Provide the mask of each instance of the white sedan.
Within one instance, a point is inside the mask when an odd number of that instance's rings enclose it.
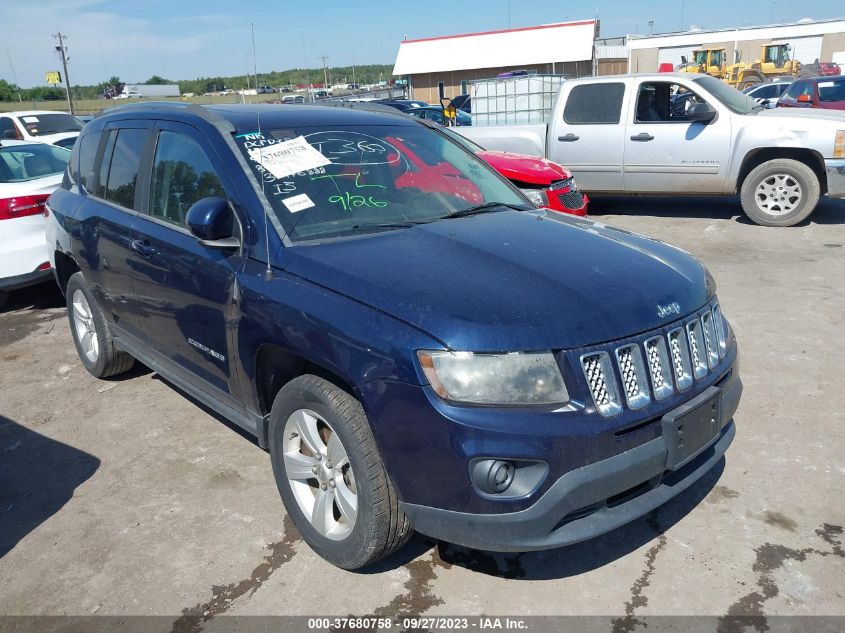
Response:
[[[85,124],[76,117],[66,113],[53,111],[31,110],[0,113],[0,142],[7,140],[18,140],[54,144],[71,149],[82,128]]]
[[[33,285],[52,278],[45,237],[45,201],[60,184],[72,151],[54,145],[16,141],[0,140],[0,305],[6,302],[9,291],[26,286]]]

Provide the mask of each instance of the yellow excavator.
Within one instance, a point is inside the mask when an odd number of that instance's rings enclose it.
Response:
[[[722,79],[732,86],[740,90],[766,81],[774,77],[787,76],[799,76],[802,64],[790,58],[791,45],[787,44],[770,44],[762,46],[760,59],[752,62],[739,62],[728,65],[724,48],[709,48],[694,50],[692,62],[685,62],[676,69],[680,72],[708,74]]]

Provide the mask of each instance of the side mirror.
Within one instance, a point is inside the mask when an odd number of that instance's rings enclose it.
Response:
[[[810,95],[808,94],[802,94],[802,95],[797,96],[796,101],[800,103],[811,103],[812,100]]]
[[[190,231],[198,240],[200,244],[208,248],[221,249],[234,249],[240,247],[240,241],[233,235],[235,220],[233,211],[227,200],[215,197],[209,197],[198,201],[191,206],[186,217],[186,223]]]
[[[695,104],[687,110],[687,116],[690,121],[708,123],[714,119],[717,113],[708,103],[701,102]]]
[[[687,57],[682,55],[681,58],[682,64],[686,65],[688,63],[687,58]]]

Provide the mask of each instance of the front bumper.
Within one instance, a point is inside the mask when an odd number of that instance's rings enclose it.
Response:
[[[825,159],[825,167],[827,182],[827,196],[839,198],[845,197],[845,159]]]
[[[559,478],[533,505],[521,511],[497,514],[476,514],[403,503],[401,507],[416,530],[431,537],[476,549],[513,552],[547,549],[577,543],[610,531],[655,509],[690,486],[708,472],[722,457],[735,436],[735,427],[732,417],[737,408],[743,386],[737,376],[720,391],[720,433],[677,470],[671,470],[669,438],[663,435],[627,451],[568,472]],[[701,400],[713,396],[711,392],[700,394]]]

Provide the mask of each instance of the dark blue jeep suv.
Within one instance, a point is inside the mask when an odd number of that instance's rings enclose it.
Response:
[[[701,262],[670,245],[602,224],[536,209],[515,188],[449,137],[408,116],[340,107],[146,105],[115,109],[87,124],[74,148],[63,185],[49,199],[48,245],[57,279],[65,294],[73,336],[82,364],[97,378],[118,375],[140,361],[192,396],[248,431],[270,452],[276,483],[288,513],[307,542],[325,559],[347,569],[365,566],[401,547],[414,530],[469,547],[507,552],[549,548],[584,540],[638,518],[688,487],[719,461],[735,435],[733,418],[741,393],[735,339],[716,299],[714,282]]]

